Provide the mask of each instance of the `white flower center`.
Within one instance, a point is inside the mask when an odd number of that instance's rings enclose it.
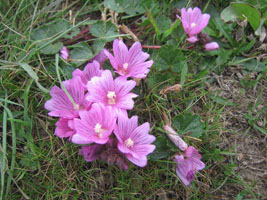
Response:
[[[134,145],[134,141],[130,138],[128,138],[128,139],[124,141],[124,145],[129,148],[133,146]]]
[[[191,28],[194,28],[196,25],[196,23],[191,23]]]
[[[116,104],[116,96],[115,91],[108,91],[107,98],[108,98],[107,102],[108,100],[108,104]]]
[[[83,107],[78,104],[75,104],[74,102],[74,109],[77,111],[81,110],[82,108]]]
[[[103,130],[101,124],[97,123],[94,128],[95,132],[98,134],[99,138],[102,138],[102,132]]]
[[[123,65],[123,69],[126,70],[128,69],[128,63],[124,63]]]

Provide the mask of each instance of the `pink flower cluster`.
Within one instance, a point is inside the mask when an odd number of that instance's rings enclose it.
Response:
[[[190,185],[191,181],[194,179],[196,171],[197,172],[205,168],[205,164],[201,161],[202,156],[199,153],[193,146],[188,146],[182,138],[174,131],[170,125],[164,125],[164,127],[163,127],[167,133],[167,135],[172,142],[182,151],[184,151],[184,154],[180,155],[176,155],[174,160],[177,164],[176,172],[179,177],[183,183],[187,186]]]
[[[177,15],[177,17],[181,20],[184,30],[187,34],[188,37],[187,40],[190,43],[196,43],[200,38],[198,37],[204,36],[200,34],[203,29],[207,26],[210,18],[210,15],[208,14],[202,14],[201,10],[197,7],[193,8],[195,9],[190,8],[186,10],[187,9],[183,8],[181,10],[181,17]],[[210,51],[215,50],[219,48],[219,44],[216,42],[204,41],[205,50],[208,51]]]
[[[101,52],[89,63],[85,67],[83,71],[76,69],[72,74],[72,79],[63,82],[64,89],[53,85],[50,94],[52,98],[45,103],[45,108],[49,111],[48,115],[60,118],[56,124],[55,135],[61,138],[68,138],[71,142],[82,146],[79,154],[84,156],[85,160],[89,162],[99,159],[105,160],[110,164],[115,164],[125,171],[128,167],[128,160],[140,167],[146,166],[147,162],[147,155],[153,152],[156,147],[152,144],[156,138],[149,134],[150,126],[148,122],[138,126],[138,116],[128,117],[127,111],[134,108],[134,103],[133,98],[138,96],[130,91],[137,85],[134,80],[127,80],[127,78],[145,78],[153,62],[152,60],[146,61],[150,54],[143,52],[140,42],[135,42],[129,50],[121,40],[116,39],[113,43],[113,47],[114,57],[109,51],[105,49]],[[102,65],[108,59],[118,75],[120,76],[114,79],[111,70],[103,70]],[[63,59],[67,59],[68,53],[66,47],[60,51]],[[68,96],[64,91],[65,88],[68,92]]]

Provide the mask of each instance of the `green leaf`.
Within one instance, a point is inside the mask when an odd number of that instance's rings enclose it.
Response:
[[[266,136],[267,136],[267,130],[258,126],[257,126],[254,122],[253,127],[262,133]]]
[[[236,106],[239,104],[230,101],[219,96],[212,96],[211,99],[215,102],[222,105],[229,106]]]
[[[188,70],[187,62],[184,62],[184,65],[182,69],[181,76],[181,80],[180,85],[181,83],[181,88],[183,88],[184,82],[185,82]]]
[[[153,89],[159,85],[160,85],[159,89],[160,89],[166,85],[167,85],[168,82],[165,81],[169,80],[168,79],[168,75],[164,74],[166,75],[162,74],[155,74],[153,75],[148,77],[148,83],[150,87],[151,88]],[[161,82],[167,82],[164,84]]]
[[[94,56],[91,49],[88,44],[84,42],[81,42],[77,44],[72,46],[73,48],[73,49],[70,53],[70,59],[72,59],[74,60],[70,62],[76,65],[79,66],[90,59]]]
[[[187,113],[185,114],[181,114],[175,117],[174,119],[173,126],[177,129],[179,134],[183,135],[185,134],[189,135],[193,137],[200,137],[203,133],[204,132],[203,129],[204,126],[200,119],[199,115],[192,115],[191,113]]]
[[[245,61],[247,62],[243,62],[243,66],[246,70],[251,71],[259,72],[266,71],[267,69],[266,63],[265,65],[264,63],[259,61],[256,59],[252,59],[250,60]]]
[[[118,13],[123,13],[124,11],[124,10],[119,3],[118,3],[114,0],[105,0],[104,3],[104,7],[108,8]]]
[[[231,6],[226,7],[221,13],[220,16],[223,21],[226,22],[232,21],[232,22],[236,21],[237,17],[238,17],[235,12]]]
[[[39,88],[39,89],[45,93],[49,93],[49,90],[48,90],[41,85],[38,81],[38,79],[39,79],[37,75],[27,63],[19,63],[19,64],[29,75],[29,76],[35,80],[36,84]]]
[[[167,17],[162,15],[158,15],[155,19],[155,22],[157,27],[159,31],[159,33],[162,33],[168,29],[171,25],[171,20]]]
[[[261,17],[259,12],[256,8],[249,4],[245,3],[231,3],[231,5],[230,5],[233,9],[237,16],[242,19],[247,18],[248,21],[251,26],[254,30],[255,31],[257,30],[260,24]]]
[[[106,41],[104,40],[96,40],[93,45],[92,48],[94,53],[94,57],[96,55],[101,51],[102,51],[106,43]]]
[[[170,156],[171,155],[171,151],[170,153],[169,148],[167,144],[168,139],[164,136],[158,136],[155,141],[154,144],[156,147],[155,151],[151,154],[150,154],[149,158],[153,160],[157,160],[165,158]]]
[[[105,39],[107,42],[112,41],[118,36],[118,31],[116,27],[113,23],[109,21],[108,21],[105,25],[103,21],[98,21],[97,23],[93,24],[90,26],[90,30],[92,35],[101,39]]]
[[[162,47],[161,47],[157,55],[154,60],[154,66],[160,71],[165,70],[170,68],[175,72],[181,72],[182,70],[187,64],[186,60],[181,50],[177,49],[175,49],[175,47],[171,45],[166,45]]]
[[[50,40],[54,38],[60,34],[66,31],[72,27],[72,25],[70,25],[68,21],[62,19],[54,23],[44,25],[32,31],[31,37],[33,40],[38,41],[37,44],[38,47],[42,47],[42,46],[47,44]],[[60,51],[60,50],[63,46],[63,42],[56,42],[48,45],[41,49],[40,52],[41,53],[49,55],[50,54],[54,54]],[[64,38],[71,38],[79,33],[79,31],[80,31],[78,27],[74,28],[69,35],[69,33],[67,33],[61,36]]]
[[[40,50],[40,52],[47,55],[51,54],[55,54],[61,50],[63,46],[63,43],[62,42],[58,42],[56,43],[52,44],[54,43],[48,45]]]
[[[155,20],[149,10],[147,8],[146,13],[150,22],[154,28],[157,35],[161,34],[160,33],[160,32],[159,28],[158,28]]]

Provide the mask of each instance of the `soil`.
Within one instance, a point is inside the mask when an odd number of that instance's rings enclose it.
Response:
[[[249,107],[253,106],[259,97],[259,93],[262,92],[262,97],[261,102],[256,108],[252,109],[253,117],[265,106],[267,101],[267,81],[263,79],[260,80],[256,86],[250,88],[242,87],[241,80],[248,77],[252,80],[256,80],[257,76],[256,72],[244,75],[238,67],[228,67],[220,77],[215,75],[215,83],[211,85],[212,90],[217,91],[221,91],[220,96],[232,102],[237,103],[237,106],[226,106],[221,119],[225,125],[225,131],[221,134],[219,146],[222,149],[229,149],[234,155],[228,157],[226,162],[236,164],[232,176],[235,180],[239,179],[239,183],[233,183],[232,185],[226,184],[218,192],[219,199],[229,199],[236,198],[238,194],[242,197],[243,196],[250,199],[267,199],[267,160],[266,135],[253,128],[248,122],[246,115],[249,111]],[[264,116],[260,116],[256,123],[259,126],[264,127],[264,122],[266,122],[266,112]],[[244,192],[246,188],[250,188],[251,192]],[[260,195],[258,196],[254,196],[250,194],[254,192]]]

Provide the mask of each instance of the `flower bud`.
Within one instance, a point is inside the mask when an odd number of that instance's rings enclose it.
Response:
[[[217,50],[219,48],[219,44],[216,42],[210,42],[212,43],[208,43],[205,45],[205,49],[206,51],[210,51]]]

